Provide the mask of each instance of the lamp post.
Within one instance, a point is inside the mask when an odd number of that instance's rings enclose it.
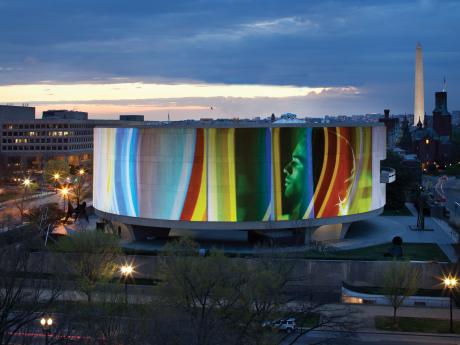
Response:
[[[444,278],[443,282],[445,286],[445,287],[449,289],[450,303],[450,326],[449,330],[452,334],[454,332],[453,329],[453,324],[452,307],[453,293],[453,289],[457,287],[458,281],[456,277],[452,277],[450,276],[446,278]]]
[[[44,317],[42,318],[41,318],[40,322],[42,329],[42,331],[45,335],[45,344],[48,345],[48,337],[53,323],[53,319],[50,317],[46,318]]]
[[[418,210],[417,225],[417,229],[420,230],[424,230],[425,226],[424,216],[423,203],[423,197],[422,192],[423,194],[424,189],[422,185],[419,186],[418,195]]]
[[[54,184],[55,191],[57,194],[57,189],[59,178],[60,178],[60,174],[57,172],[53,174]]]
[[[31,182],[32,181],[28,178],[25,178],[23,182],[24,187],[27,188],[30,186]]]
[[[120,272],[124,280],[125,290],[125,302],[127,305],[128,301],[128,280],[132,275],[134,271],[133,266],[130,264],[125,264],[120,267]]]
[[[23,223],[24,219],[25,212],[26,206],[25,202],[27,198],[29,189],[32,181],[28,178],[24,178],[23,182],[22,183],[23,186],[22,195],[19,207],[21,219],[21,224]]]
[[[61,194],[63,197],[64,212],[66,212],[66,205],[65,207],[66,196],[68,197],[69,192],[69,188],[65,186],[60,189]]]
[[[32,181],[29,178],[25,178],[23,181],[24,190],[23,191],[23,197],[25,200],[27,192],[30,186]]]

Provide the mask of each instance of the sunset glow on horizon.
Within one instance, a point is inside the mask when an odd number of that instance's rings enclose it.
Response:
[[[0,103],[17,104],[27,104],[36,108],[36,114],[38,118],[43,111],[53,109],[62,109],[83,111],[89,113],[90,118],[116,118],[121,114],[141,114],[146,115],[146,119],[163,119],[168,118],[168,114],[175,119],[182,119],[206,117],[247,117],[271,114],[284,108],[293,111],[300,111],[299,107],[294,108],[279,104],[296,99],[301,99],[309,104],[314,99],[342,96],[359,95],[363,90],[352,86],[342,87],[305,87],[270,85],[191,83],[185,83],[177,84],[132,82],[114,83],[91,83],[69,84],[47,82],[42,84],[10,85],[0,86]],[[311,107],[302,105],[301,109],[311,111]]]
[[[107,101],[152,99],[185,98],[228,97],[248,98],[263,97],[271,97],[278,98],[304,96],[313,93],[317,94],[334,89],[338,89],[348,92],[354,92],[358,90],[353,87],[338,88],[324,87],[311,88],[307,87],[264,85],[207,84],[160,84],[135,82],[137,83],[77,84],[47,84],[11,85],[0,86],[0,102],[24,102],[28,103],[41,102],[78,102],[102,100]]]

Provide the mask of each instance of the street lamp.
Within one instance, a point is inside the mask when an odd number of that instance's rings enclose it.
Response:
[[[66,211],[65,202],[66,196],[68,197],[69,192],[69,188],[65,186],[60,189],[60,192],[63,197],[64,205],[64,212]]]
[[[418,209],[417,226],[417,230],[423,230],[425,229],[424,212],[423,206],[424,208],[423,195],[424,189],[422,185],[420,185],[418,191]]]
[[[31,182],[32,181],[28,178],[25,178],[23,182],[23,184],[26,188],[30,186]]]
[[[128,279],[133,276],[131,275],[134,273],[134,269],[132,265],[130,264],[127,264],[120,266],[120,272],[124,280],[125,288],[125,302],[127,305],[128,301]]]
[[[449,330],[452,334],[453,332],[453,323],[452,310],[453,290],[458,285],[458,281],[456,277],[452,277],[450,276],[443,279],[443,284],[444,282],[445,287],[449,289],[450,303],[450,328]]]
[[[44,317],[42,318],[41,318],[40,322],[42,329],[42,331],[45,335],[45,344],[48,345],[48,337],[53,323],[53,319],[50,317],[46,318]]]
[[[84,169],[80,169],[78,173],[79,173],[80,176],[83,176],[85,174],[85,170]]]
[[[59,178],[60,178],[60,174],[57,172],[53,174],[54,184],[55,189],[55,193],[57,193],[57,189]]]

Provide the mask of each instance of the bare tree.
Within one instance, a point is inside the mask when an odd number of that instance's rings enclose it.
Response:
[[[389,265],[384,274],[384,294],[389,301],[393,308],[393,324],[397,326],[397,310],[403,303],[406,298],[413,295],[417,292],[419,283],[420,271],[416,268],[412,266],[409,262],[393,261]]]
[[[23,224],[25,217],[26,216],[28,212],[27,208],[28,202],[28,200],[35,189],[36,190],[39,186],[35,183],[34,183],[27,179],[21,184],[19,188],[21,189],[20,194],[20,196],[14,200],[13,204],[18,211],[19,212],[20,220],[21,224]]]
[[[0,345],[8,345],[21,329],[32,322],[35,322],[56,300],[60,293],[60,288],[59,284],[44,279],[42,274],[43,270],[42,263],[35,262],[35,263],[29,261],[29,252],[25,244],[21,243],[13,246],[3,247],[0,251]],[[29,268],[34,271],[33,277],[29,272]]]
[[[119,290],[116,286],[108,287],[104,288],[104,294],[100,295],[97,301],[91,304],[79,305],[77,310],[74,311],[74,317],[78,320],[80,329],[84,335],[84,340],[80,343],[91,344],[124,345],[141,343],[142,334],[139,330],[142,323],[143,306],[137,306],[134,308],[130,309],[128,304],[126,304]],[[137,315],[133,315],[135,310]]]
[[[30,209],[28,213],[26,218],[32,228],[45,238],[45,245],[47,244],[49,236],[56,227],[60,224],[63,217],[64,213],[60,207],[55,203],[49,203],[41,206]]]
[[[298,301],[292,309],[288,311],[289,317],[295,317],[298,328],[296,332],[292,335],[286,335],[280,339],[279,344],[292,345],[296,344],[302,337],[311,332],[317,330],[330,331],[335,332],[339,331],[341,338],[349,337],[353,335],[355,330],[358,326],[358,322],[352,315],[357,312],[352,310],[347,306],[331,304],[326,304],[320,301],[314,294],[310,294],[308,298]],[[328,340],[338,338],[335,334],[328,339],[320,340],[320,344],[325,344]]]

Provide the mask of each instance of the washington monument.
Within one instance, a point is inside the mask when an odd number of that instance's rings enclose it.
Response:
[[[424,85],[423,68],[422,47],[420,43],[417,43],[416,50],[416,55],[415,78],[415,88],[414,111],[414,126],[417,126],[418,122],[424,123],[424,113],[425,115],[424,106]]]

